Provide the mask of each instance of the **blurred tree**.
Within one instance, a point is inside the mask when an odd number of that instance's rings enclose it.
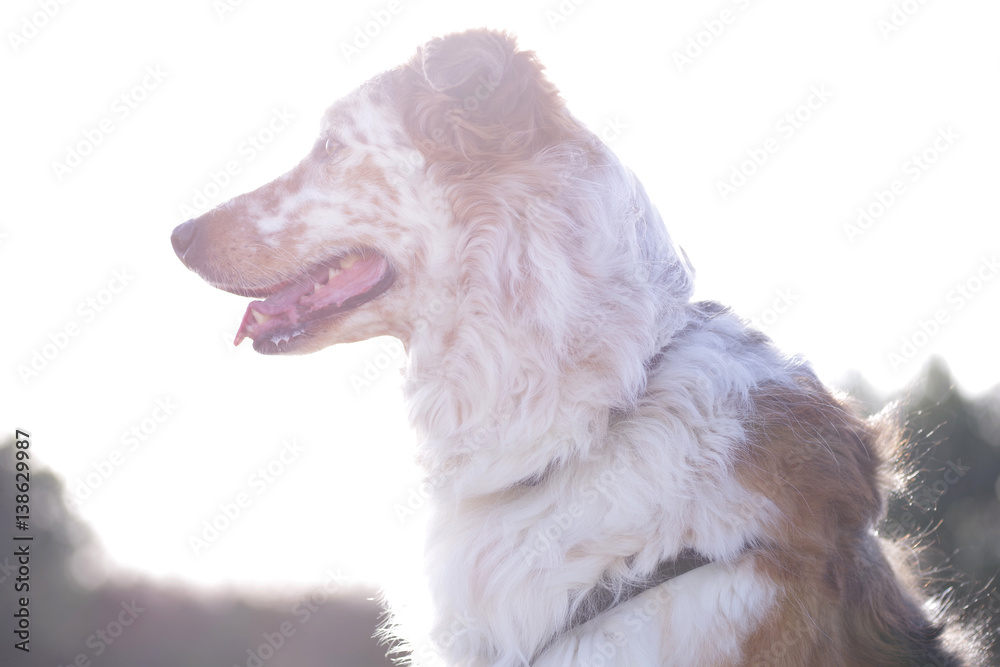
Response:
[[[956,568],[981,580],[989,579],[1000,570],[1000,499],[997,495],[997,485],[1000,478],[1000,442],[988,440],[976,415],[976,406],[959,392],[946,366],[936,359],[926,370],[921,384],[906,401],[908,440],[914,443],[918,458],[915,476],[909,492],[909,506],[924,514],[939,548],[953,560]]]
[[[384,649],[372,638],[381,611],[363,590],[348,599],[314,595],[314,609],[307,620],[292,613],[298,598],[256,605],[231,595],[208,595],[188,590],[154,585],[140,580],[134,583],[106,581],[92,588],[78,583],[89,553],[97,549],[89,529],[65,506],[62,482],[33,459],[31,475],[31,558],[30,585],[31,651],[27,655],[12,646],[13,610],[18,609],[13,583],[17,571],[11,549],[4,549],[0,562],[0,609],[4,610],[0,665],[49,666],[89,665],[104,667],[177,667],[183,665],[206,665],[244,667],[388,667]],[[0,449],[0,526],[14,526],[12,441]]]
[[[1000,588],[996,579],[1000,569],[1000,428],[1000,387],[974,402],[962,395],[944,361],[933,358],[910,387],[888,401],[877,395],[859,375],[850,377],[844,387],[869,415],[891,402],[902,426],[903,442],[899,461],[905,480],[904,488],[890,497],[886,519],[880,531],[891,538],[904,538],[921,547],[919,561],[929,592],[949,602],[953,609],[962,609],[965,621],[993,628],[1000,617]],[[1000,654],[1000,646],[994,646],[994,654]]]

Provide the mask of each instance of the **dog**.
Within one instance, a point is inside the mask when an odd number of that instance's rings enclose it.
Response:
[[[174,229],[171,244],[182,262],[214,287],[252,299],[236,332],[236,345],[248,337],[262,354],[301,354],[377,336],[395,336],[407,349],[405,392],[430,488],[425,570],[433,606],[428,634],[421,636],[405,622],[405,603],[389,627],[403,660],[422,665],[524,666],[671,665],[957,665],[976,660],[966,639],[922,598],[900,551],[875,532],[884,511],[896,434],[888,421],[864,421],[820,382],[806,361],[782,354],[767,338],[719,303],[692,301],[693,271],[637,179],[593,133],[571,115],[532,52],[519,50],[509,34],[482,29],[432,39],[408,63],[373,78],[326,111],[313,151],[287,174]]]

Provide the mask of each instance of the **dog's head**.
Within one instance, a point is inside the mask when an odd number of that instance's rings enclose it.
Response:
[[[427,161],[435,154],[461,149],[459,125],[487,115],[488,98],[504,85],[505,75],[515,54],[512,40],[500,34],[478,31],[431,42],[407,65],[375,78],[332,106],[322,118],[320,135],[310,153],[292,170],[276,180],[175,228],[172,245],[183,263],[215,287],[257,300],[251,302],[239,327],[235,343],[251,337],[258,353],[306,353],[332,344],[387,334],[407,339],[421,313],[416,299],[441,292],[444,282],[457,279],[454,269],[442,271],[445,255],[454,238],[452,210]]]
[[[570,373],[575,366],[600,371],[629,341],[643,348],[622,351],[640,366],[630,374],[643,375],[641,365],[680,321],[675,311],[691,294],[690,272],[671,244],[640,185],[598,138],[572,117],[531,52],[519,51],[510,35],[478,29],[430,41],[406,64],[377,76],[326,111],[314,149],[287,174],[174,229],[173,246],[183,263],[217,288],[252,298],[235,339],[251,338],[261,353],[307,353],[335,343],[393,334],[411,346],[423,331],[435,335],[437,357],[462,341],[502,363],[518,345],[548,359],[545,372]]]

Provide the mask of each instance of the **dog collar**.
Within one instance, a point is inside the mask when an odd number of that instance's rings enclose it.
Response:
[[[684,549],[677,557],[659,562],[653,572],[644,579],[626,584],[616,591],[603,582],[586,594],[565,628],[536,653],[536,657],[541,655],[560,637],[568,634],[584,624],[606,613],[642,593],[715,561],[691,549]]]
[[[712,563],[712,560],[691,549],[685,549],[677,557],[659,562],[653,572],[643,580],[625,585],[617,595],[604,583],[589,592],[577,609],[564,633],[568,632],[624,603],[638,595],[700,567]]]

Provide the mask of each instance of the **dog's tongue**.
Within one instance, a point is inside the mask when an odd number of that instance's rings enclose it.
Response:
[[[341,259],[338,268],[320,265],[303,274],[262,301],[254,301],[249,304],[233,343],[238,346],[246,337],[255,340],[280,330],[289,335],[299,325],[339,307],[350,298],[372,289],[385,274],[389,263],[382,256],[374,254],[368,256],[350,255]]]

